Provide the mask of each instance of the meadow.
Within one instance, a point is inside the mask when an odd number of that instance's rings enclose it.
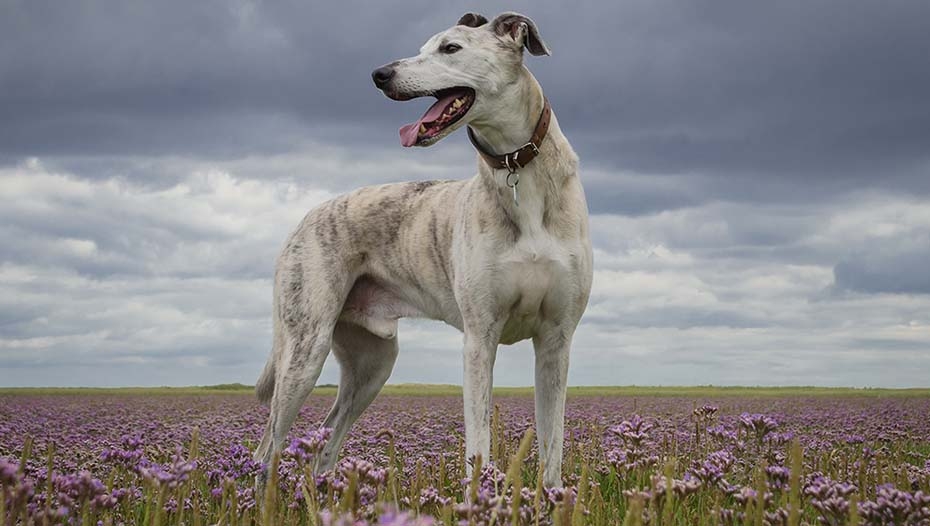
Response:
[[[496,389],[491,459],[465,459],[460,389],[448,386],[388,386],[353,429],[336,471],[313,475],[312,462],[328,433],[317,428],[332,403],[335,388],[319,387],[303,409],[286,450],[275,462],[267,492],[257,496],[252,485],[260,466],[250,459],[268,415],[246,386],[226,385],[208,388],[154,389],[0,389],[0,519],[5,524],[220,524],[423,525],[427,524],[830,525],[930,525],[930,390],[870,390],[807,388],[680,388],[602,387],[570,389],[567,411],[563,488],[545,488],[539,478],[532,430],[533,410],[531,389]]]

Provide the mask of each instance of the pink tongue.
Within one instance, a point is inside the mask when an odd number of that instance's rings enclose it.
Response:
[[[430,107],[424,115],[415,122],[402,126],[399,131],[402,146],[409,147],[416,144],[419,131],[420,125],[430,123],[438,119],[442,114],[446,107],[454,101],[457,97],[455,92],[440,99]]]

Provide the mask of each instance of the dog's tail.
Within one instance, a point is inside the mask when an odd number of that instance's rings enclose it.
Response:
[[[277,315],[276,310],[273,314],[273,345],[265,366],[256,384],[256,394],[259,401],[263,404],[268,404],[273,396],[276,380],[276,364],[281,350],[280,346],[281,338],[277,321]]]
[[[268,404],[273,396],[275,381],[275,353],[273,350],[256,384],[256,394],[259,401],[263,404]]]

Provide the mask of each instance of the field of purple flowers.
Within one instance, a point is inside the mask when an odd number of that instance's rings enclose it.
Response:
[[[357,525],[372,524],[575,524],[930,525],[930,398],[915,396],[716,396],[704,396],[570,396],[567,412],[564,488],[544,488],[539,481],[531,429],[534,404],[529,396],[496,396],[491,459],[467,477],[460,397],[381,395],[355,427],[336,471],[313,476],[310,465],[327,433],[314,430],[333,400],[316,394],[305,407],[264,495],[253,494],[253,479],[259,467],[250,459],[268,412],[247,394],[82,394],[0,393],[0,519],[5,524],[292,524]]]

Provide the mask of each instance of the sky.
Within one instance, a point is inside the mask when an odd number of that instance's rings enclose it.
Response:
[[[396,128],[420,115],[428,101],[392,102],[373,88],[369,72],[382,64],[415,54],[428,37],[454,24],[466,10],[492,16],[511,9],[533,17],[553,56],[524,58],[548,96],[565,134],[581,157],[580,174],[588,199],[596,269],[589,307],[575,335],[569,378],[571,385],[796,385],[896,387],[930,386],[930,72],[929,2],[619,0],[615,2],[474,2],[470,4],[418,0],[399,3],[183,0],[151,2],[0,0],[0,386],[152,386],[255,382],[270,350],[271,279],[277,250],[306,212],[326,199],[365,185],[398,181],[472,177],[477,157],[461,132],[428,149],[401,149]],[[399,333],[401,353],[390,382],[462,383],[461,333],[438,322],[405,319]],[[532,348],[524,343],[500,348],[494,373],[497,385],[532,385]],[[338,366],[328,362],[319,383],[337,383]]]

